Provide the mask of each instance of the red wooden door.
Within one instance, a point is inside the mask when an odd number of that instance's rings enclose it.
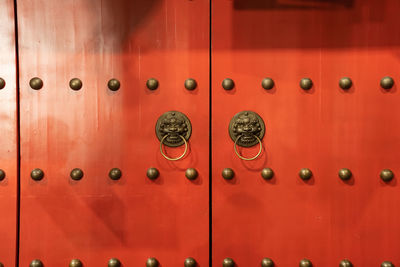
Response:
[[[396,176],[400,173],[400,95],[396,83],[400,83],[400,37],[397,33],[400,23],[398,16],[400,2],[393,0],[382,1],[364,0],[322,1],[279,0],[273,1],[251,0],[214,0],[212,7],[212,77],[212,102],[213,221],[213,266],[221,266],[224,259],[230,257],[237,266],[272,266],[267,259],[261,264],[263,258],[269,258],[278,266],[341,266],[365,266],[387,266],[400,265],[400,215],[396,206],[400,199],[400,190]],[[262,142],[264,148],[260,156],[254,161],[241,160],[236,156],[228,130],[229,121],[237,113],[244,110],[257,112],[265,122],[265,135]],[[257,153],[258,146],[238,149],[242,156],[251,157]],[[310,78],[314,84],[310,90],[301,89],[299,83],[302,78]],[[225,78],[232,78],[236,87],[227,91],[220,85]],[[231,168],[235,175],[230,181],[220,176],[223,168]],[[384,182],[380,175],[383,169],[391,169],[394,179]],[[301,168],[308,168],[313,176],[305,181],[298,176]],[[347,168],[353,174],[347,181],[338,177],[341,168]],[[264,89],[261,82],[269,76],[275,83],[273,89]],[[275,175],[270,179],[263,179],[261,173],[264,168],[271,168]],[[339,81],[346,76],[352,80],[352,86],[348,89],[349,79],[342,80],[344,89],[339,86]],[[392,77],[395,83],[389,90],[391,79],[385,78],[381,87],[381,79],[387,76]],[[384,179],[390,179],[390,171],[382,172]],[[252,118],[242,119],[242,125],[251,122]],[[224,266],[234,266],[227,259]],[[272,82],[267,80],[265,88]]]
[[[18,121],[17,123],[16,72],[15,35],[14,26],[14,2],[8,0],[0,2],[0,81],[0,123],[1,121],[0,133],[1,137],[0,142],[0,212],[1,216],[0,223],[0,266],[14,266],[15,264],[17,241],[17,189],[18,184],[17,179],[17,150],[18,140],[17,129]]]
[[[208,184],[209,40],[209,1],[152,0],[142,1],[25,0],[18,2],[18,12],[21,100],[21,195],[20,264],[27,267],[32,262],[38,266],[119,266],[118,261],[124,266],[157,266],[156,259],[163,266],[181,266],[189,256],[201,266],[208,266],[209,234]],[[160,154],[155,128],[158,118],[167,111],[183,112],[191,122],[192,129],[187,156],[178,161],[169,161]],[[169,157],[176,157],[184,151],[184,146],[163,148]],[[183,120],[170,117],[164,123],[173,131],[185,131],[172,125]],[[184,176],[187,168],[195,168],[199,175],[191,181]],[[145,175],[150,167],[159,170],[159,177],[152,180]],[[197,87],[191,90],[185,88],[184,83],[187,78],[196,79]],[[155,80],[150,80],[148,89],[145,84],[151,77],[159,81],[156,89]],[[118,179],[118,170],[108,173],[117,167],[123,175]]]

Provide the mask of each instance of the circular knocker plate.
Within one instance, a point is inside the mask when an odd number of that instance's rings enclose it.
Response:
[[[256,113],[252,111],[243,111],[236,114],[231,120],[229,126],[229,134],[233,142],[237,145],[243,147],[251,147],[259,144],[264,136],[265,132],[265,126],[264,122],[260,116]]]
[[[168,111],[160,116],[157,121],[155,130],[157,138],[158,138],[162,145],[173,147],[178,147],[182,145],[186,145],[186,141],[188,141],[191,135],[192,129],[190,121],[185,114],[177,111]]]

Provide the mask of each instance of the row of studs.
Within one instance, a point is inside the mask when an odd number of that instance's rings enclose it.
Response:
[[[222,266],[225,267],[232,267],[236,266],[234,260],[231,258],[224,258]],[[261,262],[261,267],[272,267],[275,265],[273,261],[272,260],[268,258],[264,258]],[[312,264],[310,260],[306,259],[302,259],[299,264],[300,267],[312,267]],[[348,259],[344,259],[339,263],[339,267],[352,267],[353,265]],[[394,267],[394,265],[389,261],[384,261],[381,265],[381,267]]]
[[[41,181],[44,177],[44,172],[41,168],[37,168],[31,171],[31,178],[36,181]],[[83,171],[79,168],[74,168],[70,173],[70,178],[77,181],[82,179],[84,175]],[[113,180],[118,180],[121,178],[122,174],[121,170],[118,168],[112,168],[109,172],[109,177]],[[188,168],[185,173],[186,178],[190,180],[194,180],[198,177],[198,173],[196,169],[192,168]],[[152,180],[156,180],[159,176],[159,172],[157,168],[149,168],[146,173],[148,178]],[[0,170],[0,181],[4,179],[5,177],[5,172],[2,170]]]
[[[388,90],[392,88],[394,85],[394,81],[392,77],[387,76],[382,78],[380,82],[380,86],[384,89]],[[353,84],[352,79],[348,77],[344,77],[339,80],[339,85],[343,90],[347,90],[351,88]],[[302,78],[299,83],[300,87],[304,90],[309,90],[313,87],[313,83],[311,79],[309,78]],[[261,85],[264,89],[269,90],[274,88],[275,84],[274,80],[271,78],[264,78],[261,83]],[[233,80],[229,78],[225,78],[222,83],[222,87],[226,90],[232,90],[235,86],[235,84]]]
[[[43,80],[37,77],[35,77],[30,80],[29,84],[31,88],[35,90],[40,90],[43,86]],[[82,88],[83,84],[81,80],[77,78],[74,78],[70,80],[69,85],[72,90],[79,90]],[[115,91],[119,90],[121,85],[118,79],[113,78],[108,81],[107,85],[110,90]],[[151,90],[155,90],[158,88],[159,84],[158,80],[153,78],[151,78],[147,80],[146,84],[147,88]],[[197,84],[196,80],[190,78],[186,80],[185,81],[184,85],[187,90],[195,90],[197,86]],[[5,84],[4,80],[0,78],[0,89],[4,88]]]
[[[388,182],[390,182],[394,177],[394,173],[389,169],[383,169],[380,173],[380,177],[383,181]],[[307,168],[303,168],[298,172],[299,177],[303,180],[310,180],[313,175],[313,174],[311,170]],[[339,170],[338,174],[339,178],[345,181],[350,179],[352,177],[352,173],[349,169],[345,168],[343,168]],[[274,176],[274,171],[270,168],[264,168],[261,172],[261,176],[266,180],[271,180]],[[222,172],[222,177],[227,180],[230,180],[234,178],[235,174],[232,168],[225,168]]]
[[[149,258],[146,262],[146,267],[158,267],[160,264],[156,258]],[[193,267],[197,266],[197,262],[192,258],[190,257],[184,260],[184,267]],[[272,259],[268,258],[264,258],[261,262],[261,267],[272,267],[275,265]],[[224,258],[222,266],[225,267],[234,267],[236,262],[231,258]],[[113,258],[108,261],[108,267],[120,267],[121,263],[117,258]],[[78,259],[74,259],[70,261],[69,267],[82,267],[83,263]],[[339,267],[351,267],[354,265],[348,259],[344,259],[339,263]],[[299,264],[300,267],[312,267],[311,261],[307,259],[302,259]],[[30,267],[44,267],[42,261],[35,259],[30,263]],[[394,267],[393,263],[389,261],[385,261],[381,263],[381,267]],[[2,265],[0,262],[0,266]]]
[[[394,178],[394,174],[392,170],[388,169],[383,169],[380,173],[380,178],[386,182],[390,182]],[[338,173],[339,178],[345,181],[351,179],[353,173],[347,168],[341,168]],[[38,181],[42,180],[44,176],[43,170],[37,168],[31,171],[31,179]],[[302,168],[298,174],[301,179],[305,180],[309,180],[313,175],[311,170],[307,168]],[[78,168],[74,168],[70,173],[70,177],[74,180],[81,180],[84,174],[82,170]],[[154,180],[158,178],[160,173],[157,168],[152,167],[148,169],[146,174],[149,179]],[[188,168],[185,172],[186,179],[193,180],[198,177],[198,171],[194,168]],[[261,172],[261,176],[266,180],[271,180],[274,176],[274,171],[270,168],[264,168]],[[113,180],[118,180],[121,178],[122,174],[121,170],[117,168],[112,168],[109,173],[109,177]],[[227,180],[233,179],[235,175],[233,169],[229,168],[225,168],[222,172],[222,177]],[[0,169],[0,181],[5,178],[5,172]]]
[[[384,89],[389,90],[394,86],[394,81],[392,77],[387,76],[382,78],[380,82],[380,86]],[[351,88],[353,84],[352,80],[348,77],[344,77],[339,80],[339,85],[343,90],[347,90]],[[29,83],[31,88],[35,90],[40,90],[43,86],[43,81],[37,77],[33,77]],[[275,81],[271,78],[263,78],[261,85],[264,89],[269,90],[275,87]],[[313,86],[313,81],[309,78],[302,78],[300,81],[300,87],[305,90],[310,90]],[[83,84],[81,80],[77,78],[72,78],[69,83],[70,88],[74,90],[79,90],[82,88]],[[222,83],[222,87],[226,90],[231,90],[236,86],[233,80],[229,78],[225,78]],[[147,88],[151,90],[156,90],[159,86],[158,80],[154,78],[149,78],[146,83]],[[120,86],[120,82],[116,79],[112,78],[114,79],[110,79],[107,85],[110,90],[115,91],[119,90]],[[197,83],[195,79],[190,78],[185,81],[184,85],[187,90],[193,90],[197,88]],[[0,89],[4,88],[6,83],[4,79],[0,78]]]
[[[157,267],[160,265],[158,260],[155,258],[148,258],[146,262],[146,267]],[[184,263],[184,267],[193,267],[197,266],[197,263],[195,259],[191,257],[185,259]],[[122,266],[121,262],[117,259],[113,258],[108,261],[108,267],[118,267]],[[77,259],[70,260],[69,267],[83,267],[83,264],[81,260]],[[36,259],[32,261],[31,260],[30,267],[43,267],[44,265],[42,261],[38,259]],[[3,267],[1,263],[0,262],[0,267]]]

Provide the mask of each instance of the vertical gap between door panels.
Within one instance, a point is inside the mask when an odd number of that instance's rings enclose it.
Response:
[[[209,266],[212,266],[212,166],[212,110],[212,0],[209,0]]]
[[[17,201],[16,205],[17,209],[16,220],[16,251],[15,266],[19,267],[19,262],[20,240],[20,182],[21,162],[20,149],[20,97],[19,90],[20,86],[19,77],[19,54],[18,31],[17,6],[17,0],[14,0],[14,23],[15,41],[15,45],[16,75],[16,119],[17,119],[16,123],[16,127],[17,133],[16,131],[17,161]]]

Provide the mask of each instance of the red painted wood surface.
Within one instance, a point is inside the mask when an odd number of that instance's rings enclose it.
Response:
[[[67,266],[71,259],[78,258],[87,266],[106,266],[108,260],[113,257],[120,259],[124,266],[144,266],[148,257],[156,257],[163,266],[181,266],[187,256],[195,258],[200,266],[208,266],[208,174],[209,32],[209,3],[205,1],[156,0],[146,1],[91,1],[26,0],[18,1],[21,98],[21,231],[20,260],[21,266],[27,266],[32,259],[39,259],[47,266]],[[177,110],[186,114],[192,122],[193,131],[190,141],[190,154],[183,160],[173,163],[164,160],[159,151],[159,142],[155,135],[155,124],[160,115],[169,110]],[[31,90],[29,80],[36,76],[42,78],[45,86],[40,90]],[[199,178],[192,182],[185,178],[185,170],[191,166],[199,171]],[[29,178],[33,168],[41,168],[45,174],[44,180],[38,182]],[[85,173],[81,181],[72,181],[69,175],[72,168],[81,168]],[[69,89],[69,80],[76,77],[83,81],[83,88],[77,92]],[[121,89],[113,93],[106,87],[110,78],[120,79]],[[195,78],[199,84],[197,90],[189,91],[183,87],[186,78]],[[160,177],[153,182],[146,177],[146,171],[151,166],[160,170]],[[108,178],[108,172],[115,167],[122,169],[122,178],[117,182]],[[146,88],[146,80],[153,77],[160,81],[159,90],[151,91]],[[177,155],[184,150],[180,148],[167,149],[170,155]]]
[[[0,1],[0,76],[5,82],[5,87],[0,90],[0,121],[1,125],[0,130],[0,167],[6,174],[4,180],[0,181],[0,212],[1,216],[0,223],[0,261],[5,266],[15,266],[16,251],[17,219],[17,122],[16,109],[17,105],[16,94],[16,64],[15,43],[14,20],[14,5],[12,0]]]
[[[379,178],[380,171],[387,167],[400,176],[400,95],[397,86],[387,91],[380,88],[380,78],[391,75],[400,84],[400,37],[397,33],[400,23],[398,16],[400,2],[394,0],[378,1],[369,0],[339,1],[308,1],[214,0],[212,13],[213,101],[213,156],[213,265],[220,266],[225,257],[232,257],[239,266],[259,266],[262,258],[271,257],[277,266],[298,266],[300,259],[309,258],[315,266],[338,266],[342,259],[347,258],[356,266],[379,266],[384,260],[391,261],[396,266],[400,264],[400,214],[397,207],[400,200],[398,178],[387,184]],[[260,114],[266,125],[266,134],[263,142],[265,149],[260,158],[252,162],[241,161],[234,155],[233,144],[228,134],[228,124],[233,115],[242,110],[252,110]],[[345,75],[352,78],[354,85],[347,93],[338,87],[338,80]],[[314,82],[313,90],[306,92],[299,88],[299,80],[309,76]],[[340,168],[350,168],[354,178],[345,183],[337,177]],[[234,169],[237,178],[229,182],[221,178],[221,170],[227,167]],[[308,182],[303,182],[298,175],[300,168],[310,168],[315,176]],[[274,180],[266,181],[261,178],[260,170],[270,166],[276,173]],[[225,91],[221,86],[222,79],[231,77],[237,85],[233,91]],[[264,77],[272,77],[277,85],[268,92],[260,86]],[[257,147],[242,150],[248,156],[257,151]]]

